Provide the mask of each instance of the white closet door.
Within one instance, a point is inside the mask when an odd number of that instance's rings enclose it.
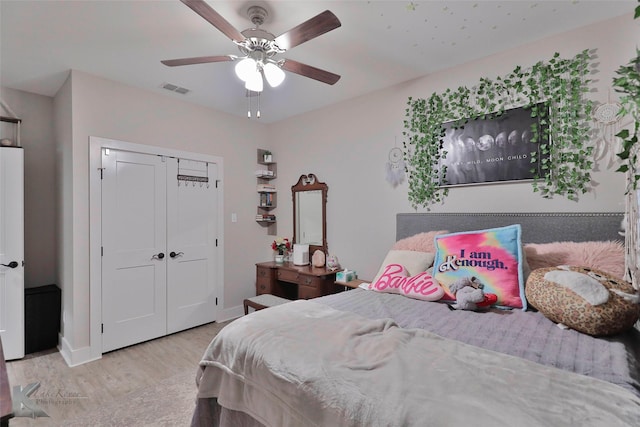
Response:
[[[171,333],[214,321],[216,317],[216,310],[217,246],[216,248],[218,190],[216,189],[217,165],[196,161],[170,159],[168,167],[168,177],[167,192],[168,196],[167,217],[168,242],[167,307],[167,332]],[[183,176],[194,181],[177,180],[177,175]],[[208,177],[208,183],[196,182]]]
[[[24,269],[23,265],[24,249],[24,175],[23,171],[24,155],[22,148],[10,147],[12,148],[0,148],[0,265],[0,282],[0,336],[2,340],[4,355],[7,360],[20,358],[24,357]]]
[[[166,334],[166,219],[166,162],[159,156],[103,149],[102,214],[102,240],[103,244],[102,279],[103,353],[112,350],[158,337]]]

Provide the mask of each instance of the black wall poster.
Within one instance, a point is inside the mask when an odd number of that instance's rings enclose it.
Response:
[[[538,117],[532,117],[530,108],[521,107],[504,111],[502,115],[493,118],[469,120],[463,127],[455,128],[453,121],[442,124],[445,130],[442,148],[446,153],[446,158],[441,160],[441,164],[446,166],[446,175],[441,186],[463,185],[533,179],[535,175],[531,170],[535,169],[539,178],[543,176],[540,161],[549,155],[540,155],[540,144],[530,141],[533,136],[532,125],[537,127],[541,139],[545,133]],[[537,154],[536,161],[532,163],[532,152]]]

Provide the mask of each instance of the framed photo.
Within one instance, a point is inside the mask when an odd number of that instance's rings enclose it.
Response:
[[[540,117],[531,117],[531,108],[521,107],[508,110],[498,117],[470,120],[462,126],[456,127],[454,121],[443,124],[444,132],[441,149],[446,153],[445,158],[441,159],[441,166],[446,166],[446,174],[441,179],[441,186],[465,185],[523,180],[531,180],[536,176],[541,177],[545,176],[541,167],[542,159],[550,157],[541,153],[541,144],[551,143],[547,140],[542,140],[548,133],[544,128],[549,126],[541,123]],[[534,128],[537,130],[539,142],[533,142]],[[531,153],[537,153],[534,158]]]

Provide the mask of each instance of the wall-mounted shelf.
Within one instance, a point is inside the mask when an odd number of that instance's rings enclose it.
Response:
[[[20,128],[22,120],[17,118],[2,116],[0,116],[0,146],[6,146],[21,147],[21,140],[20,142],[21,135]]]
[[[277,178],[277,163],[273,161],[273,155],[269,150],[261,149],[257,149],[257,163],[259,166],[255,173],[257,182],[257,186],[256,190],[258,195],[256,222],[262,226],[267,228],[268,235],[277,235],[277,222],[274,210],[277,206],[277,191],[272,181]]]

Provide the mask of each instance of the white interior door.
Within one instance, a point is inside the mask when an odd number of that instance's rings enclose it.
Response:
[[[0,152],[0,265],[0,310],[0,336],[2,340],[4,355],[7,360],[20,358],[24,357],[24,268],[23,264],[24,248],[24,153],[22,148],[14,147],[1,147]]]
[[[216,187],[217,165],[198,161],[172,159],[168,160],[168,175],[167,192],[168,196],[167,217],[168,242],[167,249],[169,256],[167,262],[167,332],[171,333],[214,321],[216,317],[216,277],[217,255],[216,238],[218,191]]]
[[[102,287],[103,353],[112,350],[158,337],[166,334],[166,165],[164,157],[115,150],[103,149],[102,216],[102,238],[103,246],[102,269]]]

